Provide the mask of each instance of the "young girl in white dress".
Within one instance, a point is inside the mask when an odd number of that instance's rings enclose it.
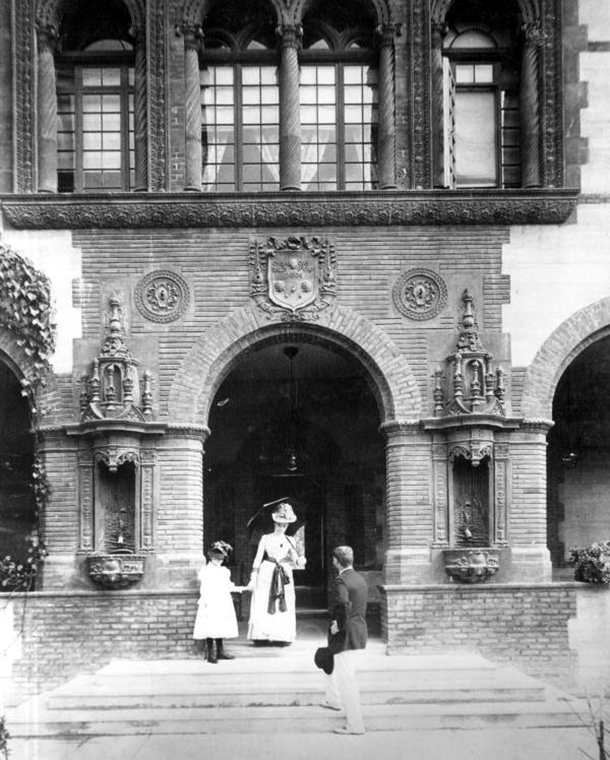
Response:
[[[250,582],[247,588],[252,591],[251,607],[247,637],[256,644],[272,643],[282,645],[290,644],[296,637],[295,593],[293,575],[293,568],[305,568],[306,559],[298,553],[293,539],[286,535],[287,526],[297,519],[290,504],[282,502],[273,510],[274,531],[261,537],[254,561]]]
[[[238,637],[237,620],[231,592],[243,592],[246,588],[235,586],[231,580],[229,568],[222,566],[232,550],[231,546],[223,541],[216,541],[208,551],[209,563],[204,565],[199,572],[200,592],[198,607],[193,633],[193,640],[205,641],[208,662],[214,664],[221,660],[233,660],[236,656],[224,650],[224,639]]]

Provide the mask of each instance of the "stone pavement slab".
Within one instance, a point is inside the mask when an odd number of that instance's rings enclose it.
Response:
[[[79,738],[58,740],[9,740],[10,760],[201,760],[206,757],[215,760],[342,760],[492,760],[574,760],[599,757],[593,733],[585,728],[518,729],[498,728],[474,730],[452,729],[448,730],[371,732],[363,736],[337,736],[331,733],[277,735],[271,722],[268,734],[163,735]]]

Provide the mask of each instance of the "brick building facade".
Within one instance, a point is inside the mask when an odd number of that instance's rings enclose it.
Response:
[[[529,643],[545,630],[551,669],[568,657],[567,621],[575,611],[575,588],[561,583],[570,546],[609,538],[610,521],[604,499],[608,458],[608,405],[599,395],[610,359],[608,184],[610,17],[594,0],[359,0],[352,3],[214,0],[0,1],[0,243],[7,286],[0,333],[6,462],[2,485],[6,554],[37,529],[49,550],[34,592],[14,600],[14,627],[21,625],[24,647],[19,666],[29,676],[55,667],[40,645],[52,629],[57,637],[76,621],[97,662],[110,655],[109,631],[123,631],[124,652],[171,654],[186,650],[190,625],[167,622],[188,610],[204,548],[220,537],[235,546],[234,574],[244,579],[255,553],[246,523],[264,502],[287,495],[303,520],[308,566],[298,581],[301,606],[325,607],[332,546],[351,542],[390,649],[468,646],[504,658],[508,633],[523,661],[539,658]],[[45,332],[14,314],[28,311],[28,283],[34,278],[56,309],[55,347],[45,374]],[[35,454],[50,484],[42,514],[36,515],[26,486]],[[153,635],[162,616],[169,628]]]

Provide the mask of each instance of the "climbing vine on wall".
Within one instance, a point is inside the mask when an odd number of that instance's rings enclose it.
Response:
[[[31,388],[43,383],[50,368],[50,357],[55,348],[55,328],[51,298],[50,282],[46,276],[34,268],[32,264],[6,246],[0,244],[0,326],[10,330],[15,336],[17,344],[29,358],[29,365],[26,369],[27,379]]]

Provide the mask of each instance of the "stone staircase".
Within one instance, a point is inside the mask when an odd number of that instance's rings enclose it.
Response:
[[[116,660],[92,674],[79,676],[59,687],[27,701],[7,712],[7,727],[14,738],[116,736],[144,734],[188,734],[267,733],[272,720],[275,731],[305,733],[326,732],[341,724],[341,714],[322,709],[319,704],[323,698],[323,674],[313,666],[312,653],[322,641],[297,641],[291,648],[253,647],[245,641],[231,646],[238,659],[211,665],[203,659],[167,660]],[[532,728],[582,726],[583,706],[574,698],[513,669],[499,666],[475,654],[445,654],[418,656],[388,656],[382,643],[373,641],[362,656],[359,673],[365,722],[369,732],[417,729],[511,727]]]

